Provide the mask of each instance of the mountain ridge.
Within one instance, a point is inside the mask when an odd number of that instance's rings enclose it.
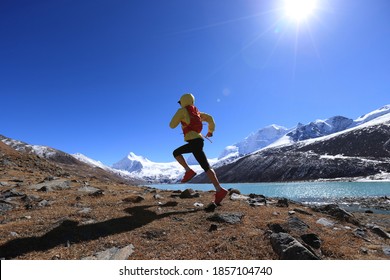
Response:
[[[354,120],[343,116],[336,116],[323,120],[318,120],[305,124],[298,123],[296,127],[290,129],[274,124],[264,127],[249,135],[241,141],[235,144],[227,146],[221,153],[218,159],[209,159],[214,169],[218,168],[235,162],[246,155],[268,148],[279,147],[313,139],[319,139],[322,137],[339,133],[358,127],[390,113],[390,105],[386,105],[369,113],[365,114]],[[164,178],[162,182],[178,182],[180,178],[177,178],[170,181],[174,176],[172,172],[176,174],[180,177],[183,173],[182,167],[173,162],[171,163],[166,163],[166,167],[163,172],[169,173],[170,179]],[[126,169],[126,165],[131,166],[137,164],[133,162],[128,162],[130,157],[126,157],[122,160],[123,166],[114,165],[114,167],[124,168],[124,170],[131,171]],[[142,171],[142,163],[138,161],[137,170],[132,170],[133,173],[142,178],[142,174],[146,174],[146,170]],[[204,172],[198,168],[197,164],[190,155],[189,162],[198,173]],[[160,183],[149,176],[148,181],[152,183]],[[154,163],[156,168],[160,168],[165,163]],[[148,169],[152,169],[153,162],[148,160]]]
[[[321,137],[265,148],[243,157],[232,163],[216,168],[216,171],[221,182],[229,183],[240,182],[260,182],[283,181],[293,181],[343,178],[348,180],[359,177],[368,177],[386,173],[389,180],[390,178],[390,113],[380,116],[357,126],[335,133]],[[193,179],[193,182],[206,182],[206,177],[202,174]]]
[[[143,181],[131,177],[116,170],[111,170],[103,165],[92,164],[78,159],[74,156],[53,148],[45,146],[33,145],[17,140],[12,139],[0,134],[0,153],[2,156],[0,160],[0,164],[4,172],[11,173],[15,171],[15,175],[18,170],[30,170],[26,173],[43,173],[49,176],[68,177],[73,176],[89,178],[95,177],[104,180],[112,180],[118,182],[122,182],[136,184],[142,183]]]
[[[390,114],[390,105],[385,105],[378,109],[363,115],[354,120],[341,116],[336,116],[323,120],[318,120],[305,124],[298,123],[296,127],[290,129],[274,124],[264,127],[249,135],[241,141],[226,147],[217,159],[208,159],[215,170],[227,165],[234,164],[244,157],[263,150],[281,148],[290,145],[295,145],[296,152],[309,152],[298,148],[313,141],[330,139],[326,136],[332,137],[355,129],[364,128],[366,124],[380,124],[387,121],[386,116]],[[126,180],[151,183],[178,183],[183,175],[184,170],[176,161],[161,163],[155,162],[131,152],[125,157],[110,167],[79,153],[71,155],[47,146],[32,145],[0,135],[0,142],[19,152],[27,154],[34,154],[39,157],[44,158],[56,164],[68,166],[78,166],[80,162],[87,165],[91,168],[97,168]],[[344,162],[347,156],[341,148],[354,143],[354,150],[358,149],[359,141],[367,146],[367,140],[357,136],[360,140],[349,142],[341,141],[342,145],[337,149],[334,144],[322,144],[322,149],[318,148],[318,142],[314,148],[321,150],[318,154],[324,160],[336,155],[332,151],[338,150],[340,155],[344,155]],[[386,142],[382,144],[389,149],[389,142],[385,141],[386,134],[381,133],[379,127],[377,132],[365,133],[365,137]],[[361,152],[360,157],[371,157],[378,153],[378,149],[363,149],[365,153]],[[188,164],[200,175],[203,171],[190,156]],[[287,176],[281,179],[305,179],[306,177],[291,178]],[[201,178],[206,176],[195,178],[194,182],[202,181]],[[351,141],[353,137],[347,137]],[[370,165],[374,170],[378,170]]]

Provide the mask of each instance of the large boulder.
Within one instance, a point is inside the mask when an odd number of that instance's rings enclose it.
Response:
[[[271,234],[270,239],[272,247],[274,251],[278,255],[281,260],[319,260],[320,258],[314,254],[293,237],[287,233],[280,232]]]

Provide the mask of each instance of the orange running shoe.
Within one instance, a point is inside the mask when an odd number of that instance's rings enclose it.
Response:
[[[215,199],[214,203],[217,205],[219,205],[222,200],[224,199],[228,192],[226,189],[222,188],[221,189],[221,190],[215,193]]]
[[[196,174],[196,172],[195,172],[191,169],[187,171],[186,172],[182,180],[181,179],[181,183],[183,183],[187,182],[193,178]]]

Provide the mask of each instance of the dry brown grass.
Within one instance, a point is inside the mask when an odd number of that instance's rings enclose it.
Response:
[[[154,193],[150,189],[113,183],[109,185],[98,180],[90,180],[90,185],[104,190],[104,196],[94,197],[76,190],[84,184],[75,178],[70,189],[50,192],[38,192],[26,189],[28,178],[23,185],[14,189],[29,195],[36,195],[51,202],[50,206],[25,209],[23,202],[19,199],[14,201],[20,204],[18,208],[7,212],[1,217],[0,246],[3,255],[12,250],[15,259],[80,259],[115,246],[123,247],[133,243],[135,250],[129,259],[184,259],[188,260],[219,259],[278,259],[270,244],[268,223],[285,223],[289,216],[288,212],[298,205],[287,208],[272,206],[251,207],[245,202],[224,200],[222,207],[217,208],[216,212],[240,212],[245,214],[241,223],[235,225],[214,223],[206,219],[212,215],[194,207],[194,202],[200,202],[206,205],[212,200],[213,192],[202,192],[201,197],[189,199],[171,198],[171,191],[155,190],[163,197],[160,201],[153,198]],[[308,232],[315,233],[322,239],[321,255],[322,259],[387,259],[380,249],[389,242],[368,231],[367,236],[370,242],[354,236],[352,232],[357,226],[339,222],[336,230],[322,226],[315,222],[326,215],[306,209],[315,216],[294,214],[310,226]],[[123,199],[140,194],[146,199],[138,203],[126,203]],[[210,224],[217,224],[217,230],[209,233]],[[79,212],[86,208],[92,209],[87,213]],[[361,247],[367,248],[369,252],[363,253]],[[166,202],[176,202],[177,206],[171,205]],[[291,232],[293,236],[300,238],[296,233]],[[345,225],[352,228],[346,230]],[[40,180],[34,178],[35,183]]]

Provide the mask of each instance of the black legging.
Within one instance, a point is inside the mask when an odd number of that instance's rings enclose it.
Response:
[[[193,153],[193,154],[195,158],[206,173],[210,168],[209,164],[206,156],[203,150],[204,142],[205,141],[201,138],[195,138],[197,139],[189,140],[188,143],[180,147],[173,151],[173,155],[175,158],[180,155],[188,153]]]

